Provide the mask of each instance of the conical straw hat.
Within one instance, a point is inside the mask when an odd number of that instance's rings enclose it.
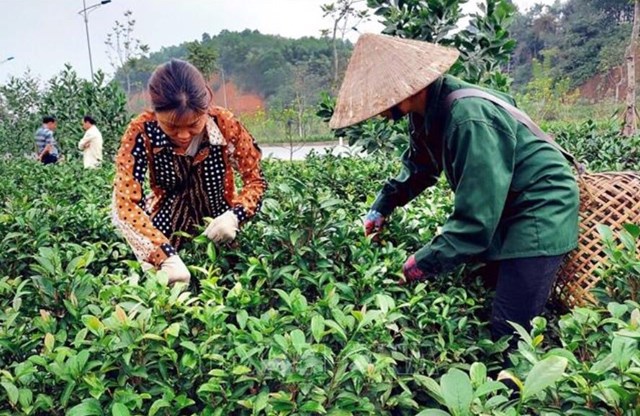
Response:
[[[457,59],[459,54],[457,50],[422,41],[401,38],[378,34],[363,34],[358,39],[348,66],[338,97],[334,113],[328,125],[334,129],[346,127],[377,115],[422,90],[449,69]]]

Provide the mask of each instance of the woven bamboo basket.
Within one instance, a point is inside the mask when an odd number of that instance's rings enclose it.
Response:
[[[640,224],[640,173],[632,172],[611,172],[607,173],[583,174],[580,181],[580,230],[578,248],[569,254],[560,269],[554,293],[557,300],[566,307],[580,306],[598,303],[591,291],[600,281],[597,271],[606,260],[603,242],[596,228],[598,224],[603,224],[611,227],[614,231],[621,230],[623,225],[627,223]]]

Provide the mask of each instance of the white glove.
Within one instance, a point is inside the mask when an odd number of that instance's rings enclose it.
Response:
[[[139,264],[141,264],[141,268],[143,272],[147,272],[155,268],[154,267],[152,264],[145,261],[143,261]]]
[[[231,211],[229,210],[212,220],[205,230],[204,233],[208,238],[217,243],[229,242],[235,239],[239,224],[237,216]]]
[[[190,273],[186,266],[178,255],[174,255],[167,258],[160,266],[160,271],[166,272],[169,278],[168,283],[171,285],[177,282],[189,283],[190,279]]]

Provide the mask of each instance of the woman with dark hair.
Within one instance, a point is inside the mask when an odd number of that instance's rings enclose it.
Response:
[[[132,248],[138,260],[166,272],[170,283],[190,281],[190,273],[176,252],[182,239],[174,234],[178,231],[191,232],[208,217],[214,218],[205,229],[205,235],[218,244],[233,240],[239,227],[259,210],[263,194],[267,186],[260,167],[261,153],[253,138],[229,110],[212,105],[213,95],[203,76],[192,64],[179,60],[173,60],[156,68],[147,85],[153,110],[144,112],[131,122],[122,139],[116,160],[117,169],[114,187],[112,217],[115,224]],[[152,196],[144,199],[143,186],[148,169]],[[240,175],[243,185],[239,193],[234,187],[234,170]]]

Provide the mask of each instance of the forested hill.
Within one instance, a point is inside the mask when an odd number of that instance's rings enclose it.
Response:
[[[502,70],[512,76],[514,89],[523,92],[533,79],[548,79],[553,90],[570,91],[582,86],[582,95],[597,101],[606,95],[615,96],[625,88],[624,55],[629,41],[633,19],[633,4],[628,0],[558,0],[551,6],[536,5],[523,12],[515,12],[508,28],[509,36],[517,41],[517,46],[508,65],[503,65]],[[199,42],[186,42],[176,46],[168,46],[143,58],[133,61],[130,66],[131,93],[142,90],[154,66],[171,58],[188,58],[190,46],[195,45],[213,54],[215,63],[210,72],[214,89],[219,89],[222,74],[242,91],[256,95],[270,107],[309,107],[316,103],[320,92],[331,90],[334,74],[332,41],[328,37],[291,39],[247,29],[241,32],[223,31],[213,37],[205,32]],[[344,70],[352,49],[352,44],[338,42],[337,47],[340,74]],[[424,15],[435,16],[431,5],[423,5]],[[117,76],[125,84],[122,69]],[[450,0],[458,5],[461,0]],[[436,4],[446,0],[433,0]]]
[[[629,45],[634,13],[633,2],[628,0],[567,0],[548,6],[536,5],[524,14],[517,14],[510,28],[511,35],[518,43],[510,67],[515,87],[520,88],[532,80],[533,58],[539,62],[545,61],[551,77],[558,81],[566,79],[572,89],[580,86],[598,74],[610,74],[624,63],[625,48]]]
[[[319,93],[330,89],[333,77],[333,44],[331,39],[307,37],[295,39],[263,34],[254,30],[245,30],[241,32],[233,32],[225,30],[214,36],[205,33],[196,45],[200,51],[205,50],[212,51],[215,62],[211,69],[211,75],[218,80],[223,72],[227,80],[231,80],[241,89],[258,95],[270,105],[283,105],[297,99],[311,105],[319,97]],[[155,66],[172,58],[188,59],[189,49],[194,43],[185,42],[179,45],[166,47],[132,63],[131,82],[134,92],[143,88]],[[348,43],[338,42],[337,49],[341,69],[346,65],[352,46]],[[123,81],[124,74],[119,70],[118,78]],[[214,83],[214,88],[220,87]]]

